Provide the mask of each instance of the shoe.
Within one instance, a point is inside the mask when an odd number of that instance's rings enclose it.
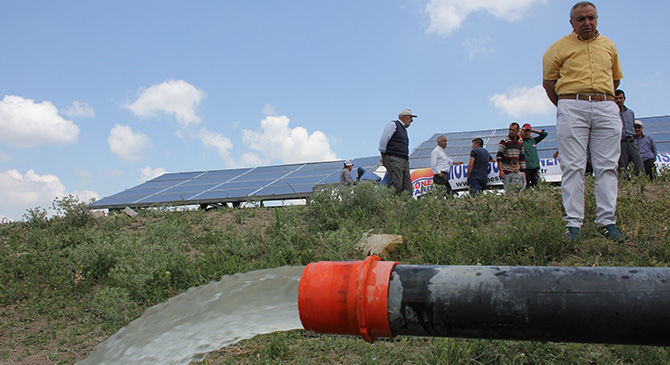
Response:
[[[597,230],[602,235],[606,238],[612,241],[617,243],[621,243],[625,242],[625,238],[624,237],[618,230],[614,224],[610,224],[608,225],[599,227]]]
[[[567,227],[565,233],[567,238],[574,241],[578,242],[582,242],[582,238],[579,227]]]

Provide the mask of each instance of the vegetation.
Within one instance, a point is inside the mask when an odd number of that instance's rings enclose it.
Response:
[[[612,244],[597,234],[592,222],[595,212],[592,178],[587,178],[586,220],[583,243],[570,242],[564,236],[560,190],[550,185],[512,195],[486,194],[473,198],[444,199],[443,191],[436,190],[419,199],[394,195],[391,190],[365,183],[346,189],[331,187],[316,193],[306,206],[199,211],[143,210],[135,219],[120,213],[95,219],[84,204],[71,197],[53,202],[57,215],[49,219],[42,208],[29,209],[23,222],[0,223],[0,362],[53,363],[72,363],[89,355],[96,345],[150,307],[194,286],[205,284],[224,275],[286,265],[302,265],[321,260],[357,260],[365,257],[352,246],[367,232],[404,235],[404,244],[389,258],[404,264],[617,266],[667,266],[670,259],[670,237],[667,220],[670,215],[670,179],[667,174],[651,184],[642,177],[619,181],[618,226],[627,239],[625,244]],[[318,335],[302,330],[258,336],[213,352],[204,360],[205,364],[236,363],[486,363],[534,364],[559,362],[589,364],[629,363],[664,364],[670,362],[669,349],[657,347],[549,343],[404,337],[370,344],[356,338]]]

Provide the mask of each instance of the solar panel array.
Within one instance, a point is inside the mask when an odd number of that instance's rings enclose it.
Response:
[[[92,209],[122,209],[126,207],[136,208],[163,205],[189,205],[235,203],[245,202],[252,199],[261,201],[305,198],[311,196],[315,185],[339,182],[339,176],[344,160],[334,161],[220,170],[173,173],[167,173],[137,186],[97,201],[91,204]],[[379,156],[354,159],[354,166],[373,170],[379,163]]]
[[[315,186],[339,181],[339,173],[343,166],[343,160],[334,161],[220,170],[173,173],[166,174],[124,191],[92,203],[91,209],[122,209],[126,207],[136,208],[163,205],[185,205],[235,203],[245,202],[251,199],[261,201],[307,198],[312,195]],[[448,139],[446,154],[455,161],[468,163],[473,139],[478,137],[484,139],[484,147],[495,157],[498,147],[498,142],[508,134],[508,128],[500,129],[447,133],[437,133],[418,145],[410,154],[410,169],[430,168],[430,153],[435,148],[437,135],[444,134]],[[670,153],[670,116],[638,118],[644,123],[644,133],[653,137],[656,142],[658,153]],[[537,147],[540,159],[549,159],[558,148],[556,136],[556,125],[532,127],[539,130],[543,129],[549,134]],[[374,171],[379,167],[380,156],[353,159],[355,166]]]

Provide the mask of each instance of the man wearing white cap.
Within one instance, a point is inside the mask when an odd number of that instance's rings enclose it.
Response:
[[[407,191],[412,194],[411,177],[409,167],[409,138],[406,130],[417,116],[412,114],[411,109],[404,109],[400,113],[397,120],[389,122],[384,129],[380,139],[379,148],[381,155],[381,164],[386,167],[390,180],[390,186],[395,188],[397,195],[403,191]]]
[[[351,176],[351,171],[354,165],[352,160],[347,160],[344,162],[344,166],[342,170],[341,169],[339,184],[341,186],[347,186],[352,185],[354,184],[353,180]]]
[[[634,124],[635,134],[635,138],[643,164],[646,175],[650,180],[654,180],[655,170],[655,163],[657,156],[657,150],[655,142],[651,136],[643,134],[643,123],[639,120],[635,120]]]

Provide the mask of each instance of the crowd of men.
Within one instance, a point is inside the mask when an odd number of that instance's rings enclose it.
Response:
[[[654,164],[657,152],[653,137],[643,134],[643,123],[635,118],[634,112],[625,105],[626,93],[618,87],[623,76],[616,47],[613,42],[597,31],[598,14],[594,3],[581,0],[570,9],[572,32],[551,45],[543,57],[543,86],[549,99],[557,108],[556,131],[562,171],[561,190],[565,213],[566,237],[581,242],[581,229],[584,217],[584,176],[587,164],[591,165],[595,176],[596,216],[595,222],[601,235],[615,242],[625,242],[616,225],[617,180],[619,175],[629,177],[629,164],[633,165],[632,171],[636,176],[643,170],[650,179],[654,178]],[[540,163],[536,145],[547,137],[547,131],[534,129],[529,123],[520,128],[518,123],[511,122],[507,136],[500,141],[495,160],[484,147],[484,141],[480,138],[473,139],[467,171],[467,180],[471,196],[476,196],[487,186],[489,162],[497,162],[500,177],[507,191],[531,188],[537,185],[540,179]],[[404,190],[412,194],[412,184],[409,166],[409,138],[407,130],[417,116],[409,108],[399,112],[398,119],[386,124],[379,142],[380,161],[388,173],[384,181],[400,195]],[[447,136],[438,135],[437,145],[431,153],[431,167],[433,174],[433,184],[445,187],[451,195],[449,171],[452,165],[463,164],[450,159],[446,154]],[[340,185],[354,184],[350,174],[354,163],[346,161],[340,177]],[[379,182],[379,176],[358,168],[358,180],[366,176]]]

